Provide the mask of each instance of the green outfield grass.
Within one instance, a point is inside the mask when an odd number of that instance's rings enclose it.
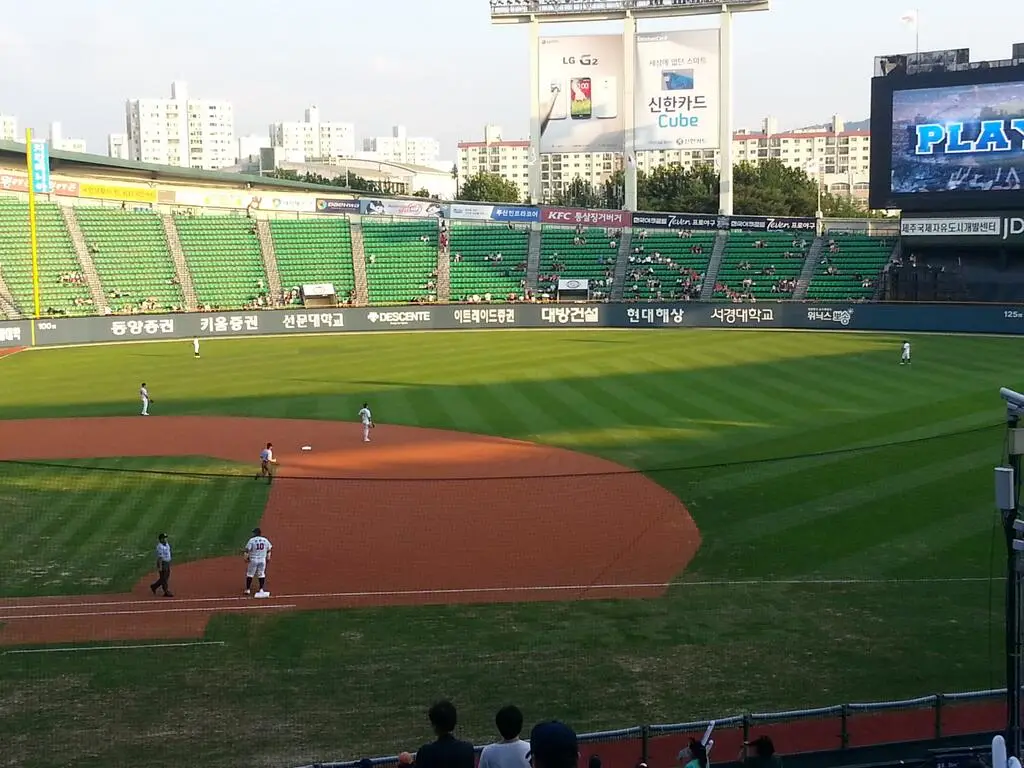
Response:
[[[210,341],[193,361],[190,343],[112,346],[23,353],[0,361],[2,418],[135,414],[138,382],[147,381],[161,413],[348,419],[367,398],[380,422],[463,430],[540,441],[598,454],[642,470],[686,501],[703,534],[701,551],[664,600],[373,610],[215,619],[209,635],[227,644],[194,649],[0,656],[0,709],[16,737],[12,758],[19,765],[286,765],[407,748],[427,738],[422,709],[443,694],[462,704],[469,736],[489,739],[492,712],[508,699],[522,704],[529,719],[562,716],[582,730],[1000,685],[999,546],[992,507],[991,468],[1001,461],[999,385],[1021,387],[1015,362],[1023,346],[1016,339],[915,337],[913,367],[897,366],[900,338],[880,335],[693,331],[689,330],[392,335]],[[64,494],[47,489],[39,469],[18,465],[19,486],[3,485],[19,512],[0,511],[0,530],[30,531],[42,504],[53,521],[85,519],[105,529],[113,551],[131,552],[148,539],[131,515],[111,518],[88,484]],[[195,520],[228,498],[240,524],[257,489],[239,479],[217,479],[209,490],[193,481],[123,473],[126,505],[153,507],[147,526],[161,527],[173,508],[193,507]],[[45,562],[88,560],[96,543],[69,535],[45,540]],[[121,585],[149,566],[129,559],[105,562],[97,576]],[[196,555],[220,552],[218,533],[197,528]],[[154,701],[170,692],[171,712],[165,723],[151,718]],[[46,577],[9,585],[0,577],[0,589],[42,590]],[[0,573],[9,573],[9,550],[0,548]],[[69,576],[68,592],[84,582]]]

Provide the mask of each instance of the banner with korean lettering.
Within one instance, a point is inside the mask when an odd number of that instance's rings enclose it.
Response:
[[[936,244],[951,245],[978,245],[1004,243],[1024,243],[1024,215],[1017,213],[992,212],[988,215],[937,217],[921,217],[903,218],[900,222],[900,237],[913,238],[916,244],[934,238]]]
[[[637,212],[632,214],[632,227],[637,228],[642,228],[686,230],[718,230],[720,221],[720,217],[716,215],[704,214],[649,213]]]
[[[572,226],[579,225],[599,227],[610,227],[614,228],[629,227],[632,221],[630,212],[621,210],[602,210],[575,208],[551,207],[541,207],[540,212],[540,221],[544,223],[557,224]]]
[[[195,189],[180,189],[176,191],[174,203],[179,206],[220,208],[245,210],[253,204],[254,198],[252,194],[247,194],[235,192],[212,192]]]
[[[319,213],[344,214],[358,214],[360,211],[360,201],[355,198],[316,198],[316,211]]]
[[[540,38],[538,67],[541,125],[540,150],[544,153],[622,152],[624,129],[623,111],[633,105],[623,105],[624,47],[622,35],[591,35]]]
[[[446,206],[448,217],[455,220],[478,221],[524,222],[540,221],[540,209],[524,206],[512,206],[452,203]]]
[[[420,218],[436,218],[443,215],[443,205],[437,201],[425,200],[403,200],[377,198],[373,199],[360,199],[360,213],[364,215],[375,215]]]
[[[28,189],[28,178],[24,175],[0,172],[0,190],[7,191],[27,193]],[[50,193],[60,196],[79,197],[79,186],[78,182],[56,179],[50,176]]]
[[[254,204],[262,211],[309,213],[316,211],[316,198],[312,196],[294,195],[265,195],[252,197]]]
[[[41,139],[33,139],[28,149],[33,191],[36,194],[49,194],[51,190],[50,185],[50,158],[48,141]]]
[[[158,200],[157,190],[153,188],[139,187],[125,185],[85,182],[79,184],[79,197],[130,202],[156,204]]]
[[[790,217],[742,216],[733,216],[731,217],[719,217],[726,221],[719,224],[720,228],[734,230],[751,231],[755,232],[762,231],[785,231],[809,233],[814,233],[818,227],[816,218]]]
[[[636,40],[636,58],[634,94],[635,150],[713,150],[719,148],[720,76],[720,33],[718,29],[704,29],[638,34]]]

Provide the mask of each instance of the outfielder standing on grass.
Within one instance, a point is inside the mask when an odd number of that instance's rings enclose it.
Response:
[[[140,387],[139,393],[142,405],[141,415],[145,416],[149,416],[149,407],[152,401],[151,400],[146,383],[144,381]]]
[[[273,545],[266,537],[262,536],[261,529],[258,527],[252,530],[253,535],[248,541],[245,547],[244,554],[247,563],[246,578],[244,594],[251,595],[252,582],[254,577],[258,579],[260,593],[265,592],[266,576],[266,569]]]
[[[169,588],[169,581],[172,557],[170,544],[165,533],[160,533],[158,537],[158,542],[156,546],[156,567],[158,574],[158,579],[150,585],[151,592],[155,595],[158,588],[162,588],[164,597],[174,597]]]

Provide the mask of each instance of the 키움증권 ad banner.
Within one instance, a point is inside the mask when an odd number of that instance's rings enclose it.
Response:
[[[633,105],[622,105],[623,68],[623,39],[621,35],[547,37],[540,39],[539,58],[541,136],[541,153],[618,152],[623,151],[623,110]]]
[[[719,148],[720,106],[720,32],[716,29],[705,29],[639,34],[636,39],[636,61],[634,94],[635,146],[637,151],[672,149],[712,150]]]

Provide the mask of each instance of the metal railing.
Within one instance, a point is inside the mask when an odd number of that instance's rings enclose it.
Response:
[[[700,736],[713,722],[717,731],[737,729],[741,731],[743,743],[750,741],[751,730],[759,726],[787,724],[818,719],[838,719],[840,726],[835,749],[847,749],[850,745],[850,720],[857,715],[890,713],[912,710],[931,710],[933,714],[932,738],[940,739],[948,735],[965,735],[944,733],[943,714],[946,707],[953,705],[993,700],[1006,696],[1005,688],[976,691],[935,694],[908,699],[834,705],[826,707],[736,715],[708,720],[679,723],[643,725],[579,734],[578,739],[580,745],[635,740],[641,742],[637,760],[647,761],[650,741],[655,738],[683,734]],[[360,760],[313,763],[300,768],[358,768]],[[398,756],[370,758],[373,766],[391,766],[400,764]],[[479,754],[484,746],[478,746],[474,750]],[[872,746],[897,742],[878,742]]]

